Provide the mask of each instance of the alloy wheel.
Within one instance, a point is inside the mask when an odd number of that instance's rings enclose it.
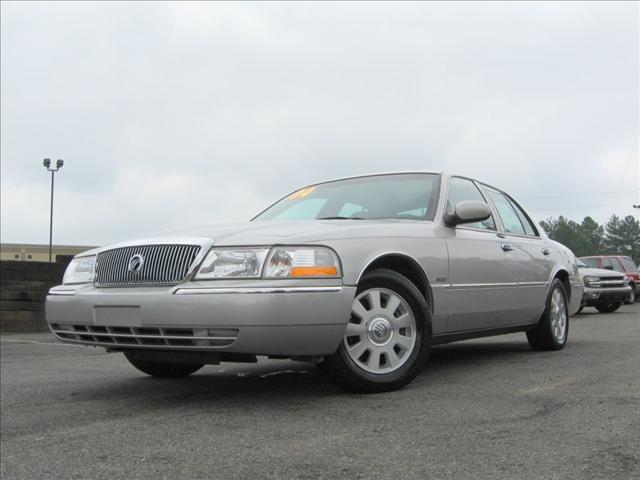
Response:
[[[553,336],[558,343],[563,343],[566,335],[567,317],[566,301],[560,289],[556,288],[552,295],[550,307],[550,323]]]

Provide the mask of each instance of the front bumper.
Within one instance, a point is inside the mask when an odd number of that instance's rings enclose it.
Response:
[[[582,302],[583,306],[593,306],[618,301],[622,302],[629,294],[631,291],[630,285],[625,287],[617,288],[597,288],[585,287],[584,290]]]
[[[326,355],[335,351],[345,332],[356,288],[325,280],[302,284],[288,280],[275,283],[237,281],[189,283],[171,287],[109,288],[96,288],[92,285],[61,286],[51,289],[47,297],[45,310],[47,321],[54,334],[63,342],[99,346],[117,350],[134,348],[169,350],[189,350],[289,356]]]

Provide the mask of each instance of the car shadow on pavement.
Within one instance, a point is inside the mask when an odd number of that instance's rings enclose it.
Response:
[[[120,375],[91,384],[74,392],[74,400],[94,401],[108,396],[111,402],[128,404],[139,403],[142,409],[182,408],[186,406],[209,406],[213,404],[249,408],[257,403],[296,409],[296,402],[305,407],[328,398],[379,398],[379,395],[365,396],[345,392],[332,385],[314,364],[286,361],[270,361],[263,364],[223,364],[219,366],[205,367],[194,375],[181,379],[160,379],[148,377],[131,368],[131,374],[124,378]],[[527,361],[532,353],[526,342],[464,343],[434,347],[431,357],[424,371],[408,388],[414,388],[425,381],[436,384],[449,381],[451,377],[496,361],[517,362]]]

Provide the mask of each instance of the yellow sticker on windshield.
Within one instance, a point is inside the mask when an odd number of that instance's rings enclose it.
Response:
[[[308,187],[295,192],[287,198],[290,200],[295,200],[304,198],[316,190],[315,186],[311,187]]]

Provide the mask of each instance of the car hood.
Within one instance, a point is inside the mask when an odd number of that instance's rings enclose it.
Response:
[[[420,234],[424,235],[424,229],[433,227],[432,222],[411,220],[316,220],[314,221],[267,221],[219,224],[158,232],[134,239],[109,245],[83,253],[82,255],[94,254],[104,250],[126,246],[150,244],[185,242],[201,243],[213,241],[213,245],[230,246],[319,243],[346,238],[400,236],[412,236]]]
[[[625,276],[625,274],[621,272],[613,271],[604,269],[590,268],[580,268],[579,271],[580,277],[582,278],[585,276],[595,276],[603,278],[606,277],[616,277]]]

